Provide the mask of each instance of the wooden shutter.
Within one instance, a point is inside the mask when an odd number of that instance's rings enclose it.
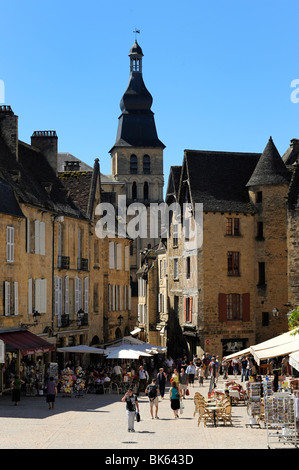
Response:
[[[29,279],[28,282],[28,313],[32,314],[33,313],[32,310],[32,279]]]
[[[4,285],[5,297],[4,305],[5,307],[4,312],[6,316],[9,316],[10,314],[10,283],[6,281],[5,281]]]
[[[250,321],[250,294],[248,293],[242,295],[242,320],[245,321]]]
[[[14,314],[17,315],[19,314],[19,310],[18,293],[18,282],[14,282]]]
[[[34,225],[35,243],[35,253],[39,254],[40,252],[40,222],[37,220],[34,221]]]
[[[35,282],[35,303],[34,305],[36,311],[41,312],[41,281],[40,279],[36,279]]]
[[[62,278],[60,277],[59,276],[58,281],[58,313],[60,315],[62,315],[62,283]]]
[[[40,222],[39,232],[40,240],[39,239],[40,244],[39,248],[39,252],[41,255],[45,255],[45,222]]]
[[[117,269],[120,270],[122,269],[122,246],[121,244],[117,244]]]
[[[88,288],[89,286],[88,281],[88,277],[85,277],[84,280],[84,312],[87,313],[88,313],[88,299],[89,295]]]
[[[31,252],[31,228],[30,219],[28,218],[26,218],[26,252],[29,253]]]
[[[125,249],[125,271],[129,271],[129,248],[130,250],[129,246],[126,246]]]
[[[193,301],[193,297],[190,297],[189,300],[189,321],[192,322],[192,309]]]
[[[219,321],[222,322],[227,321],[227,295],[225,294],[219,294],[218,299],[219,317]]]
[[[187,299],[188,298],[184,297],[184,320],[186,323],[187,319]]]
[[[39,310],[43,313],[47,313],[47,281],[46,279],[42,279],[40,280],[41,288],[41,295],[40,306],[41,310]]]
[[[64,313],[67,315],[69,315],[69,276],[66,276],[65,279],[64,299]]]
[[[55,315],[58,315],[59,311],[59,277],[57,276],[55,276]]]
[[[115,269],[115,259],[114,246],[114,242],[109,242],[109,268],[111,269]]]

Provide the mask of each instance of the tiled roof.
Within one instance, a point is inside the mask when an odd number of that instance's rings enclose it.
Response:
[[[186,166],[186,170],[190,186],[191,196],[193,203],[203,203],[203,210],[209,212],[238,212],[245,213],[252,212],[254,209],[249,200],[246,184],[251,176],[255,168],[260,157],[259,153],[243,153],[231,152],[209,151],[185,150],[184,162]]]
[[[15,195],[18,203],[30,204],[36,207],[66,215],[78,217],[82,217],[83,215],[73,202],[67,198],[66,192],[64,187],[60,181],[44,156],[39,150],[21,141],[18,141],[18,160],[11,154],[2,137],[0,137],[0,177],[7,181],[13,189]]]
[[[290,180],[290,175],[271,137],[270,138],[253,173],[248,182],[247,186],[263,185],[274,184],[288,184]]]

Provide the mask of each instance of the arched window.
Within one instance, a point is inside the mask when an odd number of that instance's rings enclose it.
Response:
[[[115,339],[121,339],[122,337],[122,333],[120,329],[121,328],[117,328],[115,332]]]
[[[149,155],[144,155],[143,158],[143,173],[146,174],[150,174],[150,159]]]
[[[147,182],[145,182],[144,185],[144,200],[148,200],[149,198],[149,187]]]
[[[133,174],[137,174],[137,156],[134,154],[133,153],[130,157],[130,173]]]
[[[134,181],[132,185],[132,199],[135,200],[137,199],[137,183]]]

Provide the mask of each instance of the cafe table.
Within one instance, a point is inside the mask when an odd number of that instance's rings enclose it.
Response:
[[[216,427],[217,425],[216,415],[217,411],[219,411],[223,409],[223,407],[215,402],[209,402],[211,403],[207,403],[206,408],[208,411],[212,411],[213,413],[214,426]]]

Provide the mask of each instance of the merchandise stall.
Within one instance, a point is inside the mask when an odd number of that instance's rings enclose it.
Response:
[[[298,448],[298,431],[296,425],[295,398],[294,394],[285,391],[283,392],[276,392],[269,396],[265,397],[265,421],[267,429],[267,442],[269,450],[274,445],[278,446],[281,445],[291,445]]]

